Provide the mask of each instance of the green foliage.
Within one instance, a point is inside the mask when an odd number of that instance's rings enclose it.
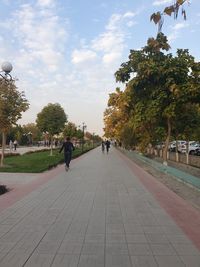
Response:
[[[137,145],[144,149],[149,143],[153,144],[164,139],[166,140],[166,148],[168,147],[167,142],[169,142],[171,134],[176,132],[187,135],[192,133],[187,129],[194,129],[194,125],[199,120],[200,84],[200,63],[194,61],[194,57],[190,55],[188,50],[178,49],[175,56],[166,52],[170,48],[168,44],[166,36],[159,32],[156,39],[149,38],[145,47],[140,50],[131,50],[128,62],[122,64],[118,71],[115,73],[116,81],[127,83],[124,92],[117,88],[116,92],[111,94],[108,103],[108,107],[104,113],[105,129],[107,136],[120,140],[127,138],[126,143],[132,144],[133,140],[137,140]],[[127,137],[129,132],[132,138]],[[187,113],[187,117],[182,115]]]
[[[54,104],[50,103],[48,105],[43,108],[41,112],[37,114],[37,117],[36,121],[38,128],[43,132],[48,132],[51,134],[49,135],[59,134],[64,127],[65,124],[67,120],[67,117],[65,113],[63,108],[58,103]]]
[[[29,105],[27,100],[25,97],[24,92],[20,92],[18,91],[14,81],[5,81],[4,79],[0,79],[0,128],[1,132],[6,132],[13,126],[11,125],[15,125],[18,120],[22,117],[22,112],[24,112],[28,109]]]
[[[4,153],[6,142],[6,135],[12,126],[13,125],[15,125],[18,120],[22,117],[22,112],[24,112],[28,109],[29,105],[27,100],[24,95],[24,92],[20,92],[18,91],[14,80],[8,81],[2,78],[0,78],[0,131],[2,134],[2,153],[0,165],[3,166],[4,162]]]
[[[76,137],[77,132],[77,128],[75,124],[71,122],[68,122],[65,126],[63,131],[63,135],[67,137],[67,136],[71,138],[74,137]]]

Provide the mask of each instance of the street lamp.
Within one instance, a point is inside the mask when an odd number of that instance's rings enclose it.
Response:
[[[92,141],[93,139],[93,149],[94,147],[94,141],[95,133],[93,131],[92,137],[93,135]]]
[[[10,71],[11,73],[13,66],[12,68],[12,64],[8,62],[4,62],[1,67],[2,69],[2,71],[0,71],[0,77],[1,87],[4,87],[5,86],[4,81],[7,82],[12,81],[12,76],[10,75]],[[0,166],[3,166],[4,155],[6,143],[6,136],[4,130],[2,133],[2,150],[1,157]],[[2,95],[1,96],[2,98]]]
[[[11,63],[9,62],[3,62],[1,66],[2,71],[0,71],[0,75],[3,79],[7,81],[12,80],[12,76],[10,75],[10,71],[11,72],[13,68]],[[1,74],[2,73],[4,74]]]
[[[82,141],[82,152],[83,154],[84,142],[84,132],[87,126],[86,126],[84,122],[82,124],[82,130],[83,134]]]

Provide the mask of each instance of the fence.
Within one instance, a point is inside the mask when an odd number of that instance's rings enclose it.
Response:
[[[168,159],[172,161],[176,161],[182,163],[187,164],[187,155],[182,153],[168,152]],[[192,166],[194,166],[200,168],[200,156],[190,155],[188,155],[188,164]],[[162,159],[163,151],[161,149],[149,149],[148,153],[151,154],[156,155],[154,156],[161,157]]]

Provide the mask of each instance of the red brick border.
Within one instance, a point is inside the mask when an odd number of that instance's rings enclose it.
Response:
[[[175,193],[168,188],[163,184],[157,180],[151,175],[144,170],[136,164],[121,152],[117,151],[120,153],[118,155],[124,160],[129,167],[140,180],[145,187],[146,187],[148,191],[152,193],[161,206],[173,219],[189,238],[196,246],[200,251],[200,212]]]

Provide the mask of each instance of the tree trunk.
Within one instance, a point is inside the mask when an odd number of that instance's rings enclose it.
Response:
[[[5,150],[6,140],[6,135],[4,131],[2,133],[2,146],[1,159],[0,166],[3,167],[4,163],[3,165],[4,159]]]
[[[176,155],[176,162],[179,162],[179,158],[178,149],[178,141],[176,139],[176,153],[175,151]]]
[[[186,148],[186,164],[189,165],[189,141],[187,141]]]
[[[169,118],[167,118],[167,128],[168,126],[167,136],[165,141],[165,145],[163,153],[163,163],[164,165],[168,165],[167,162],[167,154],[169,146],[169,144],[171,133],[171,123]]]
[[[50,139],[51,141],[51,147],[50,156],[54,155],[53,154],[53,137],[52,134]]]

